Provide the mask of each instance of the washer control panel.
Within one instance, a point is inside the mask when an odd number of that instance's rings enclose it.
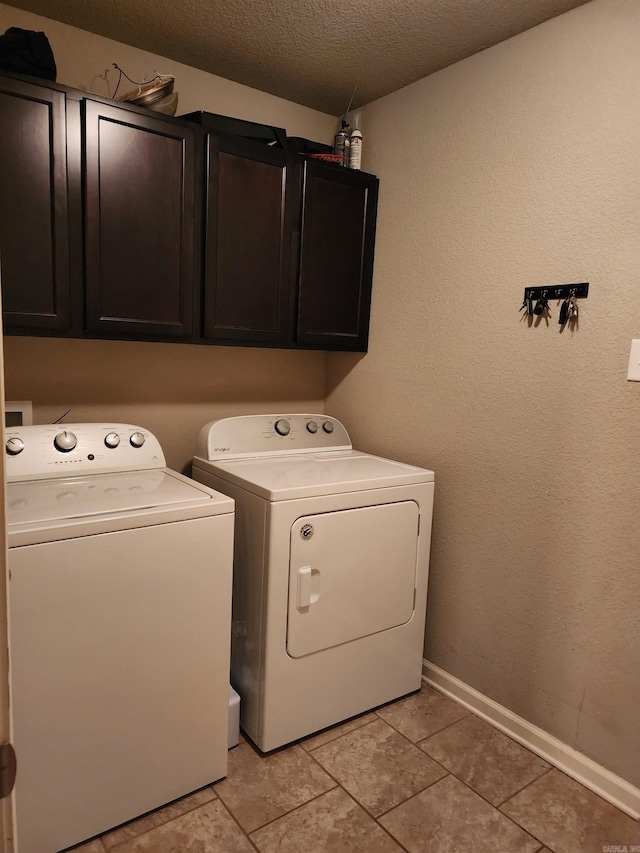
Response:
[[[296,414],[257,415],[233,417],[213,421],[202,428],[197,442],[196,457],[209,461],[224,459],[349,450],[352,443],[345,428],[338,419],[322,414]]]
[[[5,446],[7,482],[23,480],[40,479],[98,473],[145,470],[166,467],[165,458],[159,443],[153,434],[141,427],[127,424],[88,423],[84,424],[68,424],[35,425],[7,428],[5,432]]]

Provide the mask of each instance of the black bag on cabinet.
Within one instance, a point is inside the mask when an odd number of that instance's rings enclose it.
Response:
[[[56,80],[57,71],[54,56],[48,39],[44,32],[38,32],[14,27],[10,27],[0,38],[0,70],[23,74],[52,81]]]

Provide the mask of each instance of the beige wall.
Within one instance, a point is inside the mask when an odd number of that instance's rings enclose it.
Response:
[[[137,423],[154,431],[162,443],[169,466],[184,470],[193,454],[197,432],[206,421],[232,414],[273,411],[323,411],[326,361],[325,353],[163,344],[84,341],[7,337],[5,341],[6,399],[28,399],[34,402],[34,421],[43,423],[55,419],[71,407],[67,422],[104,420]],[[115,61],[134,79],[152,76],[155,70],[176,75],[180,113],[201,109],[281,126],[291,133],[322,141],[330,140],[334,132],[335,118],[261,92],[45,18],[0,4],[0,33],[10,26],[43,30],[49,38],[57,62],[58,82],[104,95],[109,93],[99,75]]]
[[[303,411],[324,411],[325,353],[157,343],[47,339],[6,336],[4,340],[6,400],[27,399],[34,401],[34,423],[53,422],[70,409],[65,422],[114,421],[144,425],[158,436],[170,467],[186,472],[190,464],[199,430],[205,423],[216,418],[244,413]]]
[[[640,780],[638,713],[640,703],[640,384],[625,381],[630,340],[640,334],[640,4],[637,0],[597,0],[369,105],[364,112],[363,129],[369,167],[381,177],[370,353],[365,357],[330,355],[326,410],[347,422],[357,445],[365,449],[436,470],[436,501],[425,657],[638,786]],[[590,281],[590,296],[581,306],[579,330],[560,333],[556,303],[550,323],[531,329],[518,313],[525,286]]]

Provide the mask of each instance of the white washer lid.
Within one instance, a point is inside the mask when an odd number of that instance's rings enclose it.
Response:
[[[148,517],[144,525],[173,520],[171,513],[177,518],[210,516],[233,512],[234,504],[230,498],[169,469],[150,470],[16,482],[7,484],[7,515],[10,546],[55,538],[50,531],[76,524],[88,534],[137,527],[139,517]],[[44,539],[35,532],[49,530]]]
[[[307,454],[210,462],[200,459],[194,459],[194,468],[213,473],[226,480],[271,501],[344,493],[434,481],[434,475],[432,471],[351,450],[339,452],[316,452]]]

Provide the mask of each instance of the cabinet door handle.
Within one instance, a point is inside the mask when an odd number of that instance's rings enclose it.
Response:
[[[309,608],[311,601],[311,577],[312,571],[310,566],[301,567],[297,572],[297,608],[299,609]]]

